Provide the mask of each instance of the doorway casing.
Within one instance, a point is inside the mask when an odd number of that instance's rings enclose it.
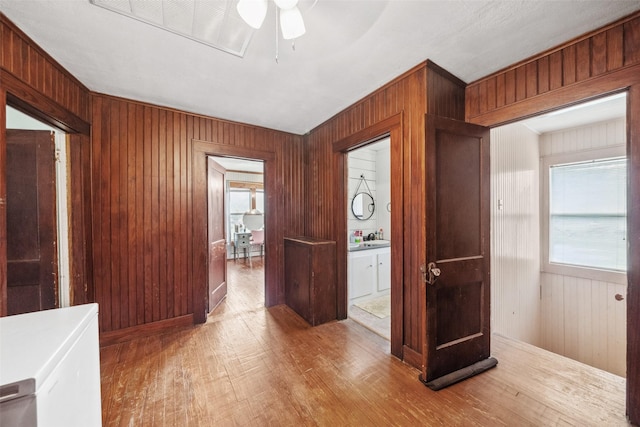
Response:
[[[193,233],[194,237],[193,276],[193,314],[195,323],[202,323],[206,320],[208,304],[208,268],[207,197],[207,157],[212,156],[241,158],[251,160],[263,161],[264,167],[265,209],[265,229],[277,231],[278,207],[275,201],[275,194],[277,174],[276,169],[276,153],[272,151],[265,151],[224,144],[193,140]],[[265,307],[278,304],[278,297],[276,251],[268,249],[265,253]],[[277,248],[277,237],[275,232],[266,232],[265,237],[265,246],[269,248]]]
[[[336,247],[337,263],[336,267],[337,289],[337,319],[343,319],[347,317],[348,304],[347,287],[347,228],[348,152],[388,136],[390,137],[391,169],[390,185],[391,195],[391,233],[392,237],[391,248],[391,353],[397,357],[403,360],[403,332],[404,310],[403,288],[404,266],[403,256],[405,240],[403,222],[404,215],[403,194],[403,133],[402,128],[403,114],[399,113],[372,126],[333,143],[333,163],[336,194],[338,194],[334,219],[336,226]]]

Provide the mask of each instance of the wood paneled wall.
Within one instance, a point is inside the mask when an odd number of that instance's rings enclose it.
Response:
[[[607,94],[628,90],[627,131],[627,154],[629,159],[628,218],[629,252],[627,304],[627,410],[630,421],[635,424],[640,423],[640,330],[634,326],[640,323],[640,177],[640,11],[630,16],[489,76],[468,85],[466,91],[466,119],[471,122],[488,126],[496,126]]]
[[[303,233],[304,216],[302,209],[305,198],[302,137],[251,126],[228,122],[102,95],[95,95],[93,105],[93,255],[95,297],[101,308],[101,332],[115,331],[151,323],[193,315],[196,321],[205,321],[198,311],[200,278],[193,274],[199,253],[207,248],[193,247],[207,231],[194,223],[194,204],[206,196],[202,188],[196,189],[194,182],[205,177],[194,177],[194,161],[200,160],[194,153],[194,141],[198,142],[198,152],[227,155],[230,151],[216,146],[238,147],[247,152],[271,152],[275,163],[274,185],[265,188],[267,200],[267,241],[266,296],[268,305],[283,303],[283,236]]]
[[[47,122],[68,131],[82,132],[88,135],[88,124],[90,120],[90,91],[70,74],[34,42],[4,16],[0,13],[0,66],[3,72],[1,81],[3,85],[10,87],[10,92],[21,101],[38,110],[38,115],[42,114]]]
[[[477,81],[469,84],[466,89],[466,119],[471,122],[486,125],[493,125],[503,123],[564,105],[581,101],[587,98],[598,96],[604,92],[618,90],[627,86],[630,80],[638,80],[636,65],[640,65],[640,14],[636,14],[581,37]],[[553,97],[540,97],[540,95],[553,93]],[[588,81],[588,85],[578,85]]]
[[[89,138],[90,130],[90,91],[78,81],[4,16],[0,12],[0,110],[2,110],[0,132],[0,198],[4,200],[6,196],[4,166],[6,145],[4,116],[7,103],[40,120],[71,134],[68,142],[70,185],[70,283],[73,305],[92,301],[91,270],[91,255],[88,248],[91,237],[91,218],[89,210],[90,154]],[[0,212],[0,285],[0,315],[6,314],[6,228],[4,224],[6,214],[3,203]]]
[[[339,229],[338,224],[344,223],[340,216],[346,217],[346,212],[338,208],[337,198],[347,197],[335,191],[336,174],[340,171],[334,167],[334,154],[332,145],[377,126],[384,121],[398,114],[402,115],[402,167],[391,170],[391,185],[400,185],[403,198],[402,233],[394,233],[392,251],[402,251],[402,265],[394,264],[393,268],[402,268],[402,297],[403,313],[401,342],[405,360],[415,365],[419,365],[422,340],[420,328],[420,315],[423,304],[423,286],[419,266],[425,259],[425,199],[424,195],[425,181],[425,116],[427,112],[461,120],[464,116],[464,83],[428,60],[407,72],[311,131],[307,139],[308,158],[306,163],[309,171],[307,185],[308,189],[306,235],[338,241],[338,289],[346,285],[346,268],[340,265],[343,260],[346,266],[346,247],[347,229]],[[396,351],[392,332],[392,350],[396,355],[403,356]],[[366,141],[353,141],[353,146]]]

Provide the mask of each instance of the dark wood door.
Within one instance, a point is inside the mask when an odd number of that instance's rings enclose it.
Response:
[[[208,312],[213,311],[227,295],[226,266],[226,250],[225,227],[224,204],[224,185],[225,169],[211,158],[208,158],[207,163],[208,224],[208,240],[209,244],[208,261]]]
[[[55,204],[54,133],[47,131],[7,130],[7,161],[6,174],[7,196],[7,311],[9,315],[55,308],[57,304],[56,204]]]
[[[424,360],[421,379],[426,382],[464,368],[490,357],[490,205],[489,132],[488,128],[448,119],[427,115],[426,122],[427,223],[426,310],[424,314],[426,337],[423,354]]]

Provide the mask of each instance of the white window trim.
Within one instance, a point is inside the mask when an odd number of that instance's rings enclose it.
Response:
[[[605,148],[566,153],[560,153],[542,157],[540,173],[541,187],[541,198],[540,202],[541,216],[541,272],[550,273],[627,285],[627,273],[579,266],[574,266],[549,262],[549,167],[560,164],[574,163],[611,158],[626,157],[626,145],[617,145]]]

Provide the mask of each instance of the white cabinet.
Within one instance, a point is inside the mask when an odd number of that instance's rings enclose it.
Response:
[[[378,248],[349,252],[348,263],[348,296],[350,305],[355,302],[359,302],[389,293],[390,287],[390,247]]]
[[[385,248],[388,250],[377,254],[377,268],[378,274],[377,289],[379,292],[386,291],[390,289],[391,281],[391,263],[390,252],[389,248]]]

